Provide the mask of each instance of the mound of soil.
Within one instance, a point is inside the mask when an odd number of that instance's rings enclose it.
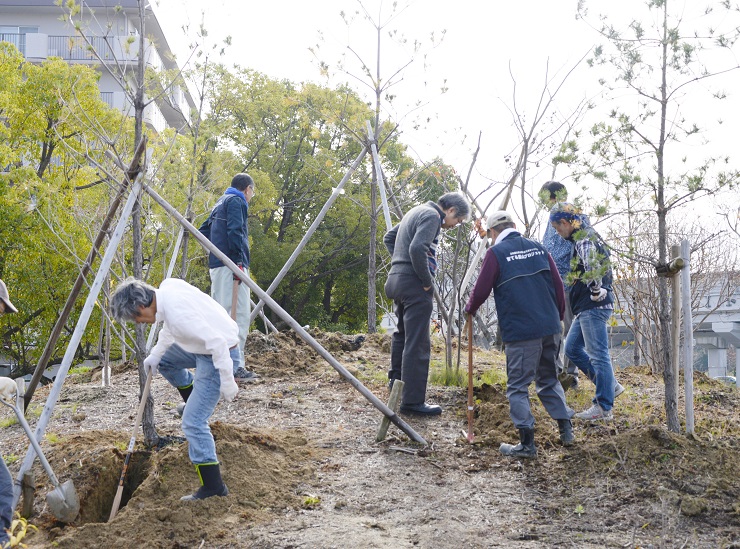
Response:
[[[628,388],[615,404],[615,421],[592,425],[576,424],[576,444],[566,449],[559,444],[556,423],[548,417],[532,389],[538,460],[514,460],[500,456],[498,445],[517,441],[505,396],[504,357],[499,352],[475,350],[475,374],[490,380],[476,388],[475,441],[470,445],[462,434],[466,426],[466,388],[429,385],[428,400],[442,405],[446,412],[438,418],[403,417],[429,444],[414,443],[392,424],[385,441],[375,442],[382,415],[308,345],[290,332],[266,336],[253,332],[247,341],[248,366],[262,376],[258,382],[242,387],[235,402],[219,403],[211,424],[229,496],[196,502],[179,501],[198,486],[174,409],[180,397],[160,376],[153,381],[154,416],[162,447],[146,447],[139,431],[120,510],[112,522],[108,520],[138,404],[138,373],[133,369],[114,371],[110,387],[100,387],[100,375],[68,377],[41,446],[60,480],[73,480],[81,502],[80,516],[69,526],[56,521],[46,505],[45,495],[52,486],[37,461],[33,468],[37,489],[31,521],[39,530],[22,540],[30,547],[96,548],[273,547],[618,547],[739,547],[740,541],[740,480],[736,472],[740,451],[739,390],[695,374],[695,435],[677,434],[665,430],[662,381],[644,370],[619,371],[619,381]],[[312,335],[381,400],[386,400],[390,338],[386,335],[357,336],[313,331]],[[0,443],[14,477],[28,447],[28,440],[18,424],[0,429]],[[584,381],[580,390],[567,392],[569,405],[578,410],[588,407],[594,388]],[[50,388],[38,389],[32,407],[42,406]],[[433,361],[444,361],[443,343],[435,340]]]

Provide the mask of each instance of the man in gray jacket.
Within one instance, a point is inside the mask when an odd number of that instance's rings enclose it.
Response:
[[[386,297],[394,300],[394,309],[397,319],[397,329],[393,335],[391,351],[390,388],[396,379],[403,379],[404,387],[400,409],[404,413],[427,415],[438,415],[443,412],[440,406],[426,404],[425,399],[431,350],[430,329],[430,319],[433,308],[433,282],[437,267],[436,254],[441,229],[453,228],[470,216],[470,205],[460,193],[446,193],[440,197],[437,203],[431,202],[412,208],[403,218],[401,222],[385,234],[384,243],[392,257],[391,268],[385,286]]]

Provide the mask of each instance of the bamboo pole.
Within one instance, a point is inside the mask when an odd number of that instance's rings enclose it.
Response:
[[[276,276],[266,291],[261,291],[261,293],[270,296],[274,290],[279,284],[315,231],[323,219],[330,208],[341,193],[344,186],[349,179],[352,173],[357,169],[367,152],[367,148],[363,148],[358,156],[350,167],[348,171],[334,190],[322,209],[308,230],[281,270]],[[260,300],[251,312],[249,321],[250,325],[264,306],[265,302],[260,297]],[[220,258],[218,254],[213,254]]]
[[[426,441],[417,433],[391,409],[370,391],[348,371],[294,319],[232,261],[203,235],[183,216],[156,192],[145,184],[142,189],[156,202],[183,225],[201,244],[227,266],[260,298],[260,302],[266,304],[343,377],[372,404],[413,440],[426,445]]]
[[[82,311],[69,342],[60,368],[58,371],[45,405],[37,424],[34,435],[37,440],[42,440],[48,423],[60,394],[61,389],[96,302],[102,286],[108,273],[119,243],[125,233],[137,196],[141,189],[144,170],[142,170],[136,180],[122,211],[115,229],[109,240],[106,250]],[[36,453],[30,445],[27,453],[21,465],[18,475],[18,480],[22,479],[25,472],[31,469]],[[14,485],[13,509],[17,506],[20,495],[20,481]]]

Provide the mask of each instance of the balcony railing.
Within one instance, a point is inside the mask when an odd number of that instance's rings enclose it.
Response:
[[[101,59],[113,61],[115,57],[111,43],[103,37],[88,37],[89,43],[81,37],[77,36],[48,36],[48,55],[60,57],[65,60],[97,60],[98,55]],[[96,56],[94,52],[98,52]]]
[[[25,40],[26,36],[25,34],[11,33],[0,33],[0,42],[8,42],[14,44],[21,54],[25,55]]]
[[[101,92],[100,94],[102,99],[108,106],[112,108],[114,105],[114,92]]]

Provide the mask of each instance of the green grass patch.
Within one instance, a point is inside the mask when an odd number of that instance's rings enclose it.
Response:
[[[77,367],[73,367],[68,370],[68,374],[82,374],[90,372],[93,368],[89,366],[75,366]]]

